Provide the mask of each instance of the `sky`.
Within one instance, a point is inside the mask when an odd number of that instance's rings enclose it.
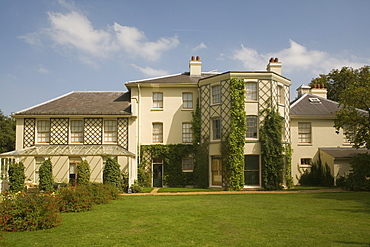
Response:
[[[277,56],[282,63],[282,75],[291,80],[291,99],[294,99],[296,90],[302,84],[309,84],[312,79],[344,66],[359,68],[370,63],[370,0],[312,0],[308,1],[286,0],[212,0],[188,0],[184,1],[164,0],[74,0],[0,0],[0,110],[6,115],[22,110],[60,96],[72,91],[126,91],[125,82],[185,72],[189,70],[189,61],[192,56],[200,56],[203,64],[202,71],[256,71],[265,70],[269,59]]]

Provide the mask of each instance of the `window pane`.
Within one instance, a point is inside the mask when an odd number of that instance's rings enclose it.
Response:
[[[259,156],[257,155],[245,155],[244,158],[244,169],[245,185],[260,185],[260,181]]]
[[[221,90],[220,86],[216,86],[212,87],[212,103],[215,104],[220,103],[221,101]]]
[[[83,141],[83,121],[81,120],[72,120],[71,123],[71,142],[74,143],[82,143]]]
[[[221,139],[221,119],[217,118],[218,119],[213,119],[212,122],[213,138],[213,140],[217,140]]]
[[[104,141],[106,142],[110,142],[114,143],[117,142],[117,124],[116,120],[105,120],[104,123]]]
[[[163,93],[153,93],[153,108],[163,108]]]
[[[192,127],[191,123],[183,123],[182,126],[182,142],[185,143],[191,143],[192,141]]]
[[[41,143],[49,143],[50,137],[50,121],[48,120],[41,120],[37,121],[37,126],[38,138],[38,142]]]
[[[192,109],[193,107],[193,94],[191,93],[183,93],[183,108],[186,109]]]
[[[257,100],[257,83],[251,82],[247,82],[246,85],[246,100]]]
[[[193,170],[193,159],[191,158],[183,158],[182,161],[182,170]]]
[[[162,143],[163,141],[163,124],[161,123],[153,123],[153,143]]]
[[[298,142],[301,143],[311,143],[311,123],[298,123]]]
[[[246,119],[246,125],[247,129],[246,136],[248,138],[257,138],[257,116],[247,116]]]

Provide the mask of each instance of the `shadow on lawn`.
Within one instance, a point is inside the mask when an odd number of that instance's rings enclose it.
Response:
[[[365,206],[359,207],[354,207],[350,209],[337,209],[335,210],[341,211],[345,211],[353,213],[363,213],[370,214],[370,192],[353,192],[349,193],[326,193],[318,194],[314,197],[321,199],[328,199],[342,201],[355,201],[355,202],[363,204]]]
[[[361,242],[347,241],[335,241],[339,244],[344,245],[353,245],[366,246],[370,246],[370,243]]]

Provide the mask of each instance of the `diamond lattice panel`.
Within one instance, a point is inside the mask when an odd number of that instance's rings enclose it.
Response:
[[[102,135],[103,119],[101,118],[85,118],[84,121],[84,144],[102,144]]]
[[[201,143],[205,143],[209,142],[210,134],[210,117],[211,119],[210,110],[210,100],[211,102],[210,93],[210,85],[205,85],[200,88],[200,99],[201,119],[201,128],[202,138]]]
[[[128,149],[128,118],[119,118],[117,119],[118,129],[118,145],[122,146],[123,148]]]
[[[35,142],[35,119],[33,118],[25,118],[24,121],[24,131],[23,142],[23,146],[24,148],[34,146]]]
[[[53,145],[68,145],[68,133],[69,119],[67,118],[51,118],[50,121],[50,144]]]
[[[231,105],[230,86],[230,80],[226,80],[221,82],[222,102],[221,106],[220,113],[222,120],[222,136],[224,142],[224,138],[227,137],[230,132],[231,112]]]

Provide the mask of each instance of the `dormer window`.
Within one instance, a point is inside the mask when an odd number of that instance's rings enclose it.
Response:
[[[309,101],[312,103],[316,104],[320,104],[321,103],[320,99],[316,98],[309,98]]]

